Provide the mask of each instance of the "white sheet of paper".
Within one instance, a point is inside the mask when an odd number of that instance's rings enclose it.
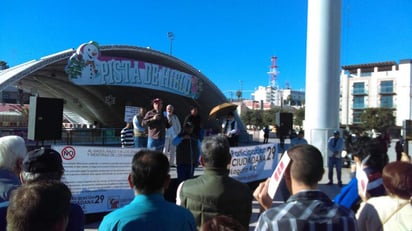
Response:
[[[358,183],[358,192],[362,194],[361,196],[365,197],[366,195],[367,190],[367,186],[369,182],[369,180],[365,171],[360,167],[356,171],[356,176]]]
[[[288,152],[285,152],[282,157],[274,171],[270,179],[268,189],[268,194],[272,200],[274,198],[275,194],[278,189],[280,182],[281,181],[288,166],[291,160],[287,153]]]
[[[363,167],[366,163],[370,157],[370,155],[369,155],[365,158],[364,158],[360,164],[358,162],[356,165],[356,178],[358,182],[358,191],[361,195],[359,196],[366,197],[367,187],[369,181],[368,177],[366,173],[363,169]]]

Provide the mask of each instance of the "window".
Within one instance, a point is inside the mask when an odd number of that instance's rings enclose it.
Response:
[[[389,96],[382,95],[384,96],[381,96],[380,101],[380,107],[385,108],[393,108],[393,96],[389,95]]]
[[[354,82],[353,89],[353,94],[364,94],[365,92],[365,83],[363,82],[356,82],[355,84]]]
[[[393,90],[393,81],[381,81],[380,84],[380,93],[391,93],[395,92]]]
[[[361,110],[357,110],[353,111],[353,123],[361,123],[361,118],[360,118],[363,111]]]
[[[356,109],[363,109],[365,108],[364,101],[365,103],[364,96],[355,96],[353,99],[353,108]]]

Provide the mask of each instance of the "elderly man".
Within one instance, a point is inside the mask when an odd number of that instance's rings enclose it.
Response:
[[[171,166],[176,166],[176,147],[173,143],[173,139],[180,133],[182,128],[181,125],[180,121],[178,117],[174,112],[174,106],[170,104],[166,106],[166,110],[165,115],[172,124],[173,125],[166,130],[165,143],[163,153],[169,158],[169,162]]]
[[[237,220],[247,229],[248,229],[252,208],[252,195],[249,186],[230,177],[228,167],[231,160],[230,148],[228,140],[223,135],[216,135],[214,136],[208,136],[203,139],[201,146],[201,163],[204,167],[204,174],[196,178],[184,181],[179,185],[177,193],[177,204],[189,209],[195,217],[198,228],[208,220],[217,215],[225,215],[230,216]]]
[[[53,149],[47,148],[40,148],[28,152],[23,161],[22,166],[22,170],[19,175],[20,175],[20,179],[23,185],[31,184],[36,182],[43,181],[60,181],[64,173],[64,167],[63,169],[62,159],[59,153]],[[80,206],[74,203],[70,203],[70,210],[69,217],[67,225],[67,230],[74,231],[80,231],[84,230],[85,218],[84,212]],[[5,219],[6,211],[8,204],[1,203],[0,206],[0,230],[5,230]]]
[[[22,167],[22,162],[27,153],[27,150],[24,139],[19,136],[11,135],[9,136],[0,137],[0,202],[4,202],[9,200],[10,194],[11,192],[21,185],[21,183],[19,179],[19,175]]]

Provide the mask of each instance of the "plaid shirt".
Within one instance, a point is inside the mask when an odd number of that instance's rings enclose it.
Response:
[[[310,191],[303,191],[291,196],[286,203],[280,205],[272,208],[266,211],[260,216],[255,230],[303,230],[307,231],[312,230],[327,230],[334,231],[338,230],[347,231],[358,230],[356,219],[352,211],[332,202],[327,195],[320,191],[316,190],[312,190]]]

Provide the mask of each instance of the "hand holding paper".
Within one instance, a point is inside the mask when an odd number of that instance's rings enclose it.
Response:
[[[288,154],[285,152],[278,164],[271,177],[269,182],[268,191],[268,195],[273,199],[281,181],[288,166],[291,160]]]
[[[269,177],[266,181],[260,183],[258,187],[255,190],[253,194],[254,197],[265,210],[266,210],[272,207],[272,198],[269,197],[268,193],[269,179],[270,181]]]

